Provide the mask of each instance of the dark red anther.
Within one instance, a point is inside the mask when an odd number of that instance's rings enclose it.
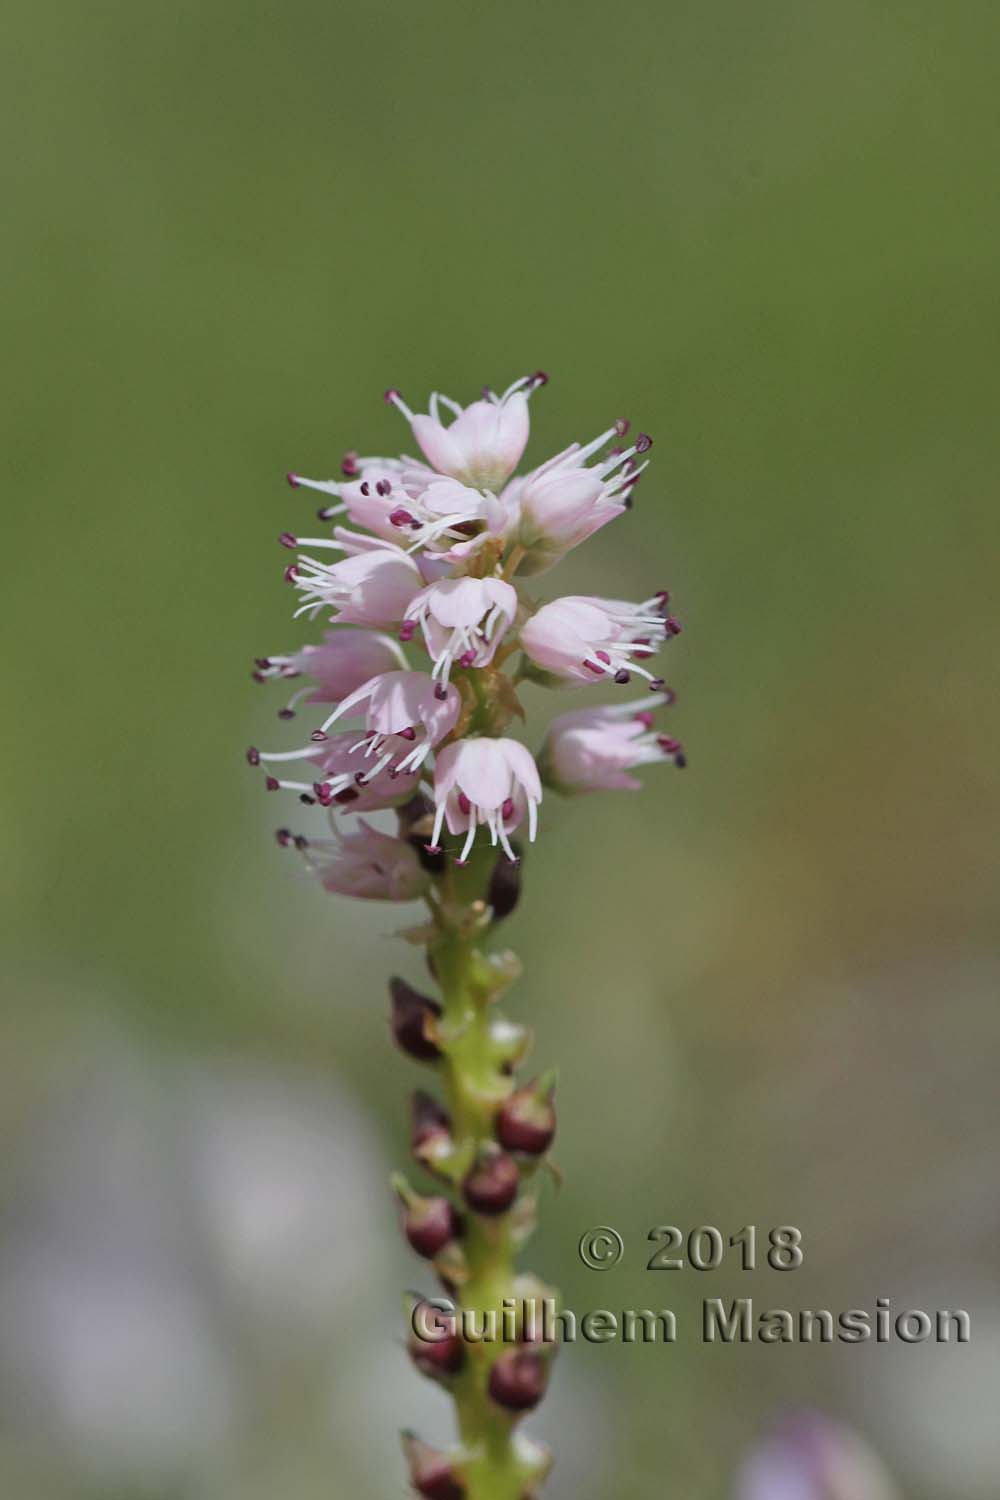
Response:
[[[299,798],[300,803],[307,806],[314,806],[316,802],[315,798],[307,793],[300,793]]]
[[[476,650],[473,648],[468,648],[458,659],[458,665],[463,668],[468,668],[472,666],[476,658]]]
[[[280,787],[280,783],[278,779],[272,775],[268,775],[265,780],[265,787],[268,792],[278,791]]]
[[[459,808],[463,816],[468,816],[471,811],[471,804],[470,800],[465,793],[460,791],[458,795],[458,802]]]
[[[652,729],[655,721],[655,717],[653,711],[639,711],[634,716],[635,720],[641,723],[648,730]]]
[[[508,1349],[503,1352],[490,1369],[489,1394],[497,1404],[511,1411],[522,1412],[533,1409],[541,1400],[545,1393],[547,1382],[547,1365],[543,1356],[533,1349]]]
[[[583,660],[582,665],[588,670],[597,675],[604,675],[603,669],[598,663],[587,660]]]
[[[504,800],[501,806],[501,813],[502,819],[506,822],[513,816],[515,809],[515,805],[513,799],[509,797]]]
[[[614,675],[614,680],[616,684],[623,685],[630,683],[631,679],[631,675],[628,670],[621,668]]]
[[[549,375],[541,370],[537,370],[532,377],[532,388],[536,389],[546,385],[549,381]]]
[[[248,764],[255,767],[259,765],[261,760],[259,749],[254,746],[249,746],[246,751],[246,759]]]
[[[256,667],[264,670],[268,669],[272,663],[268,657],[258,657],[254,659]]]
[[[661,614],[669,603],[671,598],[670,591],[665,588],[656,592],[655,597]]]
[[[649,682],[649,690],[655,692],[661,690],[665,685],[665,679],[661,678],[652,678]]]
[[[628,432],[630,428],[630,421],[625,418],[620,418],[613,424],[617,437],[624,437]]]
[[[353,786],[347,786],[334,795],[333,801],[339,805],[346,805],[358,799],[360,794]]]
[[[643,453],[649,450],[653,444],[653,440],[647,433],[638,433],[635,443],[636,452]]]
[[[286,583],[294,583],[298,577],[297,568],[295,564],[290,564],[284,571],[283,578]]]
[[[417,736],[417,730],[412,726],[408,726],[396,732],[399,737],[411,742],[416,740]]]
[[[439,701],[444,701],[447,697],[447,689],[443,683],[440,682],[435,685],[434,696]]]
[[[676,636],[682,633],[682,626],[678,619],[674,616],[668,616],[664,623],[668,635],[672,636]]]
[[[333,519],[338,513],[338,507],[320,507],[316,512],[317,518],[321,521],[327,521]]]
[[[404,620],[398,632],[398,637],[401,643],[405,644],[410,642],[413,638],[416,632],[417,626],[417,622],[413,620]]]
[[[498,1147],[487,1146],[462,1183],[464,1198],[470,1208],[481,1215],[496,1216],[506,1212],[516,1198],[520,1183],[520,1173],[515,1159]]]
[[[277,715],[279,719],[287,721],[296,718],[295,711],[287,706],[277,711]]]
[[[677,753],[682,747],[680,741],[670,736],[664,735],[658,737],[657,742],[659,746],[665,753],[670,754]]]
[[[290,487],[295,488],[300,487],[299,477],[294,472],[288,472],[286,475],[286,480]]]
[[[368,497],[370,496],[370,487],[369,482],[365,481],[360,484],[360,491],[363,496]]]
[[[376,482],[376,492],[381,497],[387,497],[391,492],[392,487],[390,482],[384,479]]]
[[[326,807],[330,805],[333,799],[332,789],[328,783],[318,781],[313,784],[313,790],[316,799],[322,807]]]
[[[288,847],[293,841],[293,836],[290,830],[286,828],[279,828],[276,832],[275,836],[278,843],[281,847]]]
[[[285,531],[280,534],[278,540],[285,547],[291,549],[295,549],[298,544],[296,537],[292,533]]]
[[[345,477],[349,478],[355,476],[359,471],[359,454],[354,450],[349,450],[343,456],[341,463],[341,470]]]
[[[404,507],[400,506],[395,508],[389,515],[389,520],[391,524],[397,527],[412,526],[415,520],[414,516]]]
[[[297,850],[302,851],[309,847],[309,841],[307,837],[303,835],[296,835],[294,839],[295,846]]]
[[[396,388],[388,388],[384,393],[384,399],[387,404],[392,404],[396,400],[401,399],[401,392]]]
[[[327,741],[328,737],[327,733],[321,729],[317,729],[311,732],[310,738],[312,742],[319,743]]]

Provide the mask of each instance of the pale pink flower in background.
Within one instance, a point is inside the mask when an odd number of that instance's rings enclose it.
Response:
[[[365,712],[366,733],[358,743],[371,760],[367,776],[374,776],[391,764],[396,774],[418,771],[434,747],[446,736],[456,723],[461,704],[460,696],[453,686],[437,683],[425,673],[398,670],[377,675],[342,701],[317,732],[322,735],[337,719]]]
[[[631,491],[647,463],[636,465],[635,456],[647,451],[652,445],[648,436],[640,433],[634,445],[613,452],[601,462],[588,467],[588,461],[615,436],[623,436],[629,425],[622,420],[585,446],[575,444],[522,478],[513,480],[501,494],[501,501],[517,515],[508,528],[512,540],[527,551],[518,568],[522,574],[538,574],[554,566],[567,551],[579,545],[605,525],[625,512],[630,502]]]
[[[487,666],[492,660],[498,645],[512,624],[519,606],[518,594],[511,585],[498,578],[461,577],[439,580],[421,591],[408,606],[399,637],[405,641],[411,639],[418,626],[434,663],[432,675],[447,684],[453,662],[464,668]]]
[[[667,596],[662,593],[638,604],[592,596],[565,596],[541,607],[521,629],[521,643],[528,657],[546,671],[565,678],[592,683],[609,677],[622,684],[636,671],[658,689],[663,682],[637,663],[653,654],[663,640],[681,630],[679,624],[665,613]]]
[[[371,812],[397,806],[411,797],[414,790],[413,776],[418,767],[402,767],[389,756],[376,767],[370,756],[368,736],[359,739],[357,729],[331,736],[315,730],[312,744],[283,752],[266,752],[253,747],[246,753],[250,764],[262,764],[267,771],[266,787],[268,791],[285,790],[297,791],[304,802],[338,807],[358,812]],[[300,762],[317,768],[321,774],[310,781],[288,780],[273,774],[282,764]],[[400,762],[413,749],[410,740],[400,737],[394,744]]]
[[[423,454],[436,470],[474,487],[495,490],[507,480],[521,458],[529,436],[528,396],[547,379],[540,373],[518,380],[500,396],[490,393],[464,408],[448,398],[435,393],[430,398],[428,414],[414,414],[394,388],[386,392],[386,399],[404,415]],[[452,414],[453,420],[445,427],[440,414],[442,405]]]
[[[337,529],[335,541],[322,542],[318,539],[308,539],[311,544],[338,547],[348,553],[341,561],[327,565],[309,557],[301,557],[285,574],[301,593],[304,601],[295,616],[307,613],[313,618],[326,606],[336,612],[330,617],[340,623],[376,626],[398,625],[410,601],[426,583],[415,561],[401,548],[385,541]],[[292,545],[296,545],[296,538],[289,538]]]
[[[542,787],[533,756],[525,746],[508,738],[481,738],[461,739],[445,747],[436,757],[434,792],[437,806],[430,847],[437,849],[445,820],[451,833],[467,835],[458,861],[466,861],[480,825],[487,825],[492,845],[499,843],[511,861],[516,858],[508,836],[527,814],[530,840],[535,840],[538,807],[542,798]]]
[[[752,1449],[739,1474],[735,1489],[735,1500],[896,1500],[897,1492],[880,1460],[855,1431],[818,1413],[805,1412],[788,1417],[775,1432]]]
[[[407,901],[419,898],[428,888],[429,878],[414,847],[405,840],[380,832],[360,818],[349,834],[335,828],[333,839],[309,840],[294,837],[287,829],[278,830],[279,843],[298,847],[309,867],[327,891],[375,900]]]
[[[297,690],[278,716],[285,718],[292,717],[297,703],[335,703],[377,674],[406,666],[405,657],[398,643],[390,636],[368,629],[327,630],[320,645],[305,645],[299,652],[256,659],[254,677],[261,682],[272,679],[291,680],[305,675],[314,680]]]
[[[544,783],[565,795],[612,789],[639,790],[642,783],[628,772],[639,765],[668,761],[681,767],[686,764],[682,746],[674,738],[654,732],[652,710],[670,701],[666,694],[659,694],[642,702],[582,709],[560,715],[551,722],[539,759],[539,766]]]

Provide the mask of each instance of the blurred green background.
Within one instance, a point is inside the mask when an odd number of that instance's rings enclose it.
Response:
[[[246,742],[277,737],[276,698],[249,683],[250,658],[298,643],[274,535],[311,512],[283,472],[333,473],[342,450],[398,451],[404,433],[380,394],[392,382],[416,404],[435,387],[463,400],[541,365],[553,378],[532,404],[532,461],[626,413],[657,442],[634,512],[567,563],[550,589],[639,597],[667,583],[686,628],[669,661],[690,770],[649,774],[644,795],[549,804],[510,937],[527,971],[508,1008],[536,1029],[538,1061],[561,1065],[561,1192],[528,1258],[580,1308],[672,1305],[690,1329],[702,1295],[754,1295],[759,1307],[964,1306],[974,1318],[970,1347],[702,1348],[693,1332],[674,1349],[579,1346],[561,1359],[553,1398],[532,1424],[560,1454],[550,1494],[725,1500],[742,1453],[779,1411],[804,1400],[860,1427],[913,1500],[992,1500],[1000,1485],[997,1152],[996,758],[997,200],[996,5],[918,0],[454,4],[14,2],[5,16],[6,517],[2,880],[7,914],[1,1077],[0,1480],[5,1492],[48,1500],[293,1500],[402,1493],[395,1429],[447,1433],[448,1407],[409,1372],[397,1338],[397,1289],[416,1279],[381,1182],[401,1155],[410,1066],[389,1051],[384,1021],[388,972],[420,976],[415,956],[389,938],[398,914],[323,897],[272,846],[278,810],[240,759]],[[645,1273],[647,1228],[663,1224],[799,1224],[807,1258],[794,1277]],[[576,1261],[577,1237],[596,1222],[620,1228],[627,1259],[602,1277]]]

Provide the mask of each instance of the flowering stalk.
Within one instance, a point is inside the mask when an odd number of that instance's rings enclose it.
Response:
[[[412,1155],[434,1187],[415,1187],[400,1173],[393,1178],[406,1240],[435,1272],[448,1300],[415,1294],[409,1308],[411,1358],[455,1400],[459,1442],[443,1454],[406,1432],[403,1446],[413,1492],[433,1500],[528,1500],[538,1494],[551,1458],[519,1425],[545,1394],[553,1350],[541,1311],[550,1291],[515,1265],[530,1232],[555,1130],[554,1075],[519,1080],[530,1034],[499,1015],[496,1000],[520,973],[516,956],[495,946],[498,926],[519,901],[521,837],[536,838],[544,787],[566,796],[641,786],[631,771],[647,762],[687,763],[679,741],[656,730],[655,716],[674,696],[647,663],[681,630],[661,589],[640,602],[572,595],[541,605],[520,587],[629,508],[652,441],[644,435],[624,447],[627,422],[616,422],[590,444],[574,444],[527,475],[513,476],[529,437],[529,399],[547,380],[539,373],[465,407],[434,395],[425,414],[414,414],[394,389],[386,397],[405,417],[424,459],[344,456],[341,480],[288,479],[334,500],[318,512],[333,534],[305,539],[284,531],[280,542],[301,554],[284,575],[301,596],[298,615],[327,616],[338,627],[317,644],[255,661],[257,681],[307,679],[279,709],[279,719],[296,719],[304,703],[327,706],[305,742],[292,749],[247,751],[270,791],[290,790],[326,816],[329,837],[278,830],[279,844],[296,850],[327,890],[367,899],[426,902],[429,917],[403,935],[424,949],[437,994],[425,996],[400,978],[391,982],[391,1030],[400,1049],[436,1077],[438,1092],[413,1095]],[[553,719],[537,759],[510,731],[524,716],[517,692],[520,682],[622,687],[637,677],[648,686],[643,700],[572,710]],[[392,829],[368,820],[395,814]]]

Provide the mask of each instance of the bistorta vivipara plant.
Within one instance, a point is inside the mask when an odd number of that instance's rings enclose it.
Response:
[[[436,994],[424,995],[398,977],[390,982],[392,1034],[401,1050],[429,1071],[439,1088],[412,1097],[412,1152],[436,1186],[421,1192],[400,1174],[393,1181],[408,1244],[436,1271],[448,1301],[415,1296],[408,1309],[409,1352],[417,1368],[452,1394],[457,1412],[458,1443],[443,1453],[405,1432],[404,1447],[413,1492],[433,1500],[523,1500],[538,1494],[550,1457],[519,1425],[545,1393],[554,1346],[530,1314],[550,1290],[514,1266],[533,1225],[538,1189],[555,1131],[554,1075],[518,1081],[529,1032],[501,1017],[495,1001],[520,973],[516,957],[496,947],[496,929],[518,902],[522,845],[536,838],[544,789],[565,795],[639,787],[634,768],[651,762],[686,764],[681,744],[656,728],[656,713],[674,699],[652,664],[660,648],[681,630],[663,589],[638,602],[591,596],[533,598],[534,579],[630,507],[652,443],[620,419],[587,444],[574,443],[537,468],[515,477],[529,437],[529,401],[548,380],[540,371],[464,407],[435,393],[425,413],[413,413],[395,389],[385,396],[405,419],[423,459],[344,456],[337,481],[288,475],[291,486],[324,494],[319,520],[334,523],[331,535],[280,537],[297,555],[284,574],[300,599],[296,615],[334,624],[316,644],[256,660],[255,678],[297,683],[278,717],[289,720],[315,712],[305,742],[289,749],[247,751],[271,791],[288,790],[326,819],[324,836],[281,828],[277,834],[331,892],[384,901],[425,901],[429,917],[404,935],[424,947]],[[576,708],[553,719],[537,757],[510,730],[524,718],[517,688],[524,682],[598,689],[644,684],[642,699]],[[489,1340],[469,1335],[470,1319],[482,1330],[492,1315],[511,1336]],[[366,817],[392,810],[396,826],[390,830]]]

